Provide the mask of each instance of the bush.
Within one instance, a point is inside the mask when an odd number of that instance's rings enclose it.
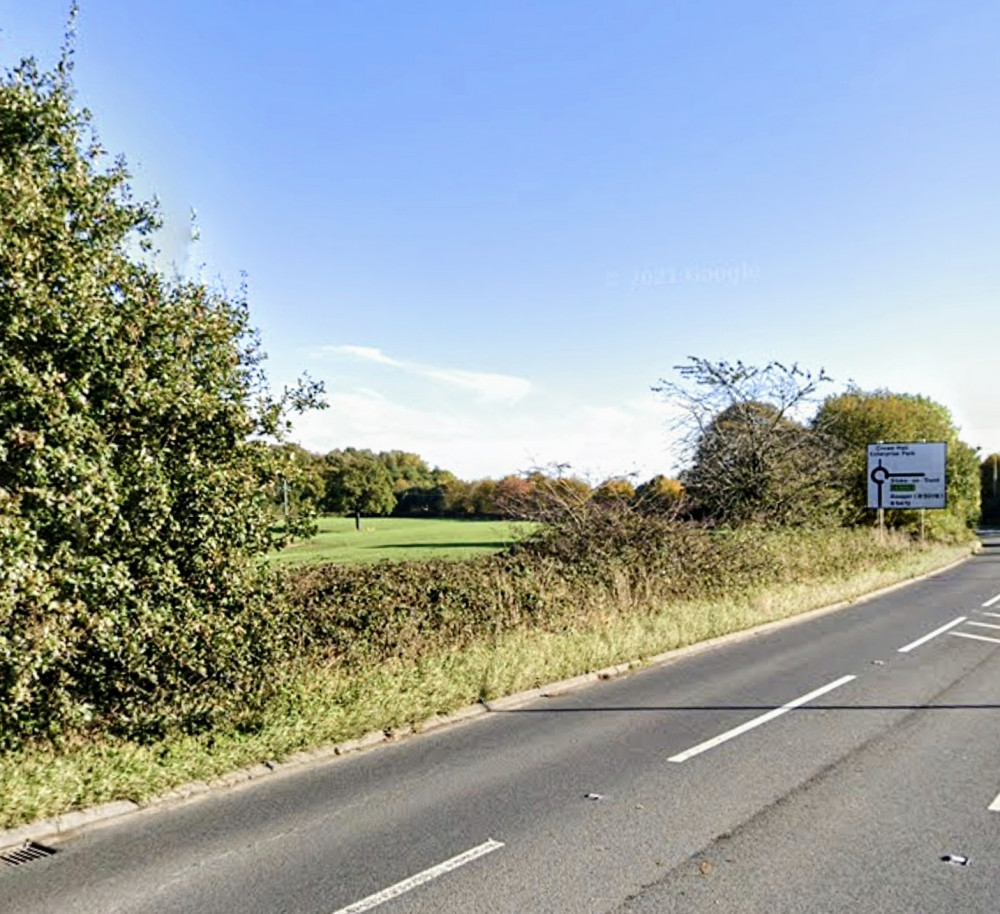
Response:
[[[332,564],[284,572],[285,623],[301,636],[300,651],[308,661],[363,671],[387,662],[412,662],[437,651],[456,650],[518,628],[541,632],[593,626],[613,615],[653,612],[670,604],[735,594],[748,595],[771,585],[812,582],[890,564],[911,546],[907,538],[888,538],[884,543],[870,530],[741,527],[735,530],[710,528],[645,514],[619,502],[591,502],[585,517],[575,510],[501,553],[465,561],[393,562],[357,566]]]
[[[0,748],[95,727],[145,738],[173,728],[199,729],[258,695],[257,669],[270,662],[282,633],[271,625],[266,584],[253,558],[273,546],[265,482],[275,478],[273,455],[260,439],[283,428],[283,406],[315,402],[316,388],[307,385],[275,402],[266,391],[258,342],[249,327],[246,301],[191,282],[165,280],[142,260],[159,224],[154,209],[131,199],[124,163],[106,168],[87,113],[76,111],[65,57],[55,73],[41,73],[30,59],[0,80],[0,435]]]

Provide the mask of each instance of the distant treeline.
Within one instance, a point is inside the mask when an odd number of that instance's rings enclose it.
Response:
[[[295,444],[279,445],[284,472],[276,482],[274,501],[279,514],[295,517],[306,513],[485,518],[512,517],[537,517],[554,498],[566,506],[593,500],[626,502],[656,510],[671,511],[683,502],[683,487],[678,481],[659,474],[637,486],[625,478],[610,478],[596,485],[554,469],[551,473],[536,470],[525,474],[465,481],[448,470],[430,466],[418,454],[397,450],[379,452],[349,447],[317,455]]]
[[[297,519],[318,513],[485,518],[506,517],[548,522],[604,502],[679,519],[732,527],[750,523],[771,526],[871,526],[878,515],[867,506],[867,445],[873,442],[938,441],[947,444],[947,508],[935,511],[889,510],[884,518],[887,526],[941,539],[962,540],[978,522],[1000,523],[1000,455],[991,455],[984,460],[961,437],[948,409],[928,398],[884,390],[864,391],[852,386],[817,403],[816,388],[828,379],[775,363],[762,368],[694,359],[682,372],[682,382],[667,382],[661,389],[687,413],[686,465],[676,480],[660,474],[638,485],[630,478],[614,477],[593,485],[559,466],[496,479],[462,480],[450,471],[430,466],[417,454],[397,450],[378,452],[347,447],[318,456],[290,443],[277,448],[281,473],[273,504],[291,528]],[[816,409],[810,418],[802,408]]]

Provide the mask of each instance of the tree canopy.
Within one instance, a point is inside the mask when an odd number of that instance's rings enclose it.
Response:
[[[776,361],[760,366],[693,358],[678,368],[679,380],[664,381],[654,389],[667,395],[679,409],[679,424],[689,460],[680,478],[695,514],[725,524],[818,522],[856,524],[875,523],[875,514],[867,508],[867,444],[882,442],[944,441],[947,445],[947,508],[929,512],[926,521],[932,535],[962,537],[978,521],[980,510],[980,474],[975,450],[961,440],[947,408],[925,397],[882,390],[865,392],[852,385],[842,393],[826,397],[811,418],[806,408],[815,408],[818,390],[831,379],[822,371],[815,373]],[[890,525],[915,528],[921,521],[917,511],[889,511]]]
[[[252,687],[253,651],[263,647],[249,638],[261,589],[256,557],[273,545],[267,484],[276,476],[271,450],[263,443],[287,429],[286,407],[317,405],[320,388],[308,382],[276,399],[268,392],[259,341],[250,325],[245,289],[231,295],[197,282],[165,279],[147,261],[160,223],[154,206],[133,200],[123,159],[108,164],[87,112],[76,108],[67,52],[54,72],[43,72],[29,59],[0,79],[0,744],[58,733],[98,717],[129,733],[175,725],[198,726],[211,694],[239,696]]]
[[[842,444],[838,468],[844,494],[843,503],[847,519],[854,523],[873,522],[873,513],[867,509],[867,444],[881,442],[941,441],[947,444],[946,483],[947,509],[929,512],[928,519],[933,533],[958,535],[978,522],[980,511],[979,462],[974,448],[962,441],[948,409],[925,396],[893,393],[887,390],[864,391],[852,386],[846,392],[826,399],[814,419],[813,427]],[[920,517],[914,511],[890,511],[889,522],[896,526],[916,526]]]
[[[393,478],[385,463],[370,451],[348,448],[341,451],[332,451],[326,455],[326,485],[323,508],[332,513],[348,514],[385,515],[391,513],[396,503],[396,497],[393,490]]]

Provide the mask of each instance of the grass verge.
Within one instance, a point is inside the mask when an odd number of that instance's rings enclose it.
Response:
[[[283,690],[275,696],[253,732],[223,731],[143,745],[107,738],[63,746],[26,749],[0,756],[0,827],[9,827],[113,800],[130,799],[140,803],[188,782],[210,780],[238,768],[269,759],[280,760],[298,751],[357,737],[367,732],[416,724],[466,706],[613,664],[642,660],[663,652],[858,596],[945,565],[969,553],[969,545],[901,549],[870,567],[837,572],[815,580],[764,584],[707,598],[649,603],[634,580],[611,586],[576,622],[549,629],[519,627],[469,642],[461,650],[439,649],[415,659],[392,660],[358,672],[335,664],[310,664],[289,677]]]

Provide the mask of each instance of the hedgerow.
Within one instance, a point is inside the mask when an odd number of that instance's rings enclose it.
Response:
[[[903,536],[880,540],[870,531],[838,528],[794,531],[753,528],[721,530],[643,514],[626,506],[593,505],[585,522],[578,517],[551,523],[536,534],[498,554],[462,561],[388,562],[366,565],[328,564],[284,571],[282,591],[290,623],[299,635],[301,656],[351,669],[365,669],[390,660],[408,662],[443,649],[457,650],[511,630],[555,631],[592,625],[613,614],[660,612],[674,602],[690,602],[730,594],[747,594],[768,586],[819,581],[891,564],[913,544]]]

